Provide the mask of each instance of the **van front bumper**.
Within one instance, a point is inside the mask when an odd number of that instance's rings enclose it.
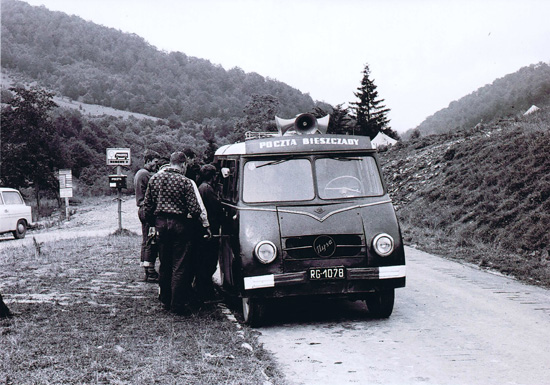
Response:
[[[247,295],[253,295],[256,291],[275,297],[314,294],[339,294],[368,292],[380,287],[405,287],[406,265],[397,265],[395,266],[390,266],[359,268],[346,268],[345,279],[333,280],[309,280],[307,271],[244,277],[244,289]],[[268,289],[273,288],[276,290],[257,290],[260,289]]]

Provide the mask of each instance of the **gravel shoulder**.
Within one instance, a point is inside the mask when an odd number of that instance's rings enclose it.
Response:
[[[64,221],[52,227],[28,231],[25,238],[20,240],[13,239],[12,235],[6,235],[0,238],[0,250],[4,248],[14,247],[29,246],[36,242],[40,243],[72,238],[85,237],[105,236],[113,233],[118,230],[119,226],[118,217],[118,202],[112,197],[106,197],[102,199],[88,203],[84,203],[77,206],[71,207],[75,212],[68,221]],[[125,196],[121,204],[121,220],[122,228],[140,234],[141,232],[141,225],[137,213],[137,209],[134,196]]]

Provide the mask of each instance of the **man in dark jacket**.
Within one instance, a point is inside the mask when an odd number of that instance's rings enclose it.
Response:
[[[157,163],[160,158],[160,155],[154,151],[148,150],[144,154],[144,166],[135,174],[134,181],[136,201],[136,205],[138,206],[138,216],[141,222],[142,226],[141,260],[141,264],[144,268],[146,282],[158,282],[158,274],[155,269],[155,264],[158,252],[155,246],[149,242],[147,242],[150,226],[146,221],[143,210],[143,203],[148,183],[151,177],[157,168]]]
[[[154,226],[158,234],[157,241],[159,248],[160,267],[159,272],[159,285],[160,291],[159,298],[166,309],[177,314],[189,314],[192,303],[192,292],[191,285],[194,274],[193,269],[193,260],[189,250],[193,237],[197,235],[196,229],[202,211],[190,179],[185,176],[186,155],[182,152],[174,152],[170,158],[170,166],[150,178],[143,205],[145,217],[150,226]],[[210,235],[210,229],[208,228],[203,231]]]
[[[197,240],[195,260],[196,258],[196,269],[195,288],[201,300],[205,302],[209,302],[218,300],[212,278],[216,270],[218,261],[219,237],[219,233],[223,212],[221,203],[216,188],[216,182],[217,170],[214,165],[208,164],[202,166],[200,170],[201,178],[202,182],[198,189],[207,212],[208,220],[212,233],[218,237],[206,238],[201,238]]]

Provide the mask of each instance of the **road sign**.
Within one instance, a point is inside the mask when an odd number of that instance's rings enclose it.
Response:
[[[60,191],[60,197],[63,198],[68,198],[73,197],[72,180],[72,173],[70,169],[60,169],[58,175]]]
[[[126,189],[127,187],[127,175],[110,175],[108,176],[109,180],[109,186],[113,188],[122,188]]]
[[[131,165],[131,155],[130,148],[107,148],[106,155],[107,153],[107,165],[126,166]]]

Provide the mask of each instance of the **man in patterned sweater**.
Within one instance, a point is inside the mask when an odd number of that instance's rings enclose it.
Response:
[[[177,314],[189,314],[190,310],[189,306],[192,299],[191,283],[194,275],[192,255],[189,251],[193,237],[203,236],[196,231],[201,212],[201,208],[195,193],[193,185],[189,179],[185,177],[185,169],[186,157],[183,152],[176,152],[171,155],[169,167],[151,177],[145,194],[144,205],[145,216],[149,224],[155,227],[158,234],[157,243],[159,247],[160,266],[159,271],[159,283],[160,291],[159,298],[165,308]],[[211,235],[209,228],[204,228],[204,234]]]

